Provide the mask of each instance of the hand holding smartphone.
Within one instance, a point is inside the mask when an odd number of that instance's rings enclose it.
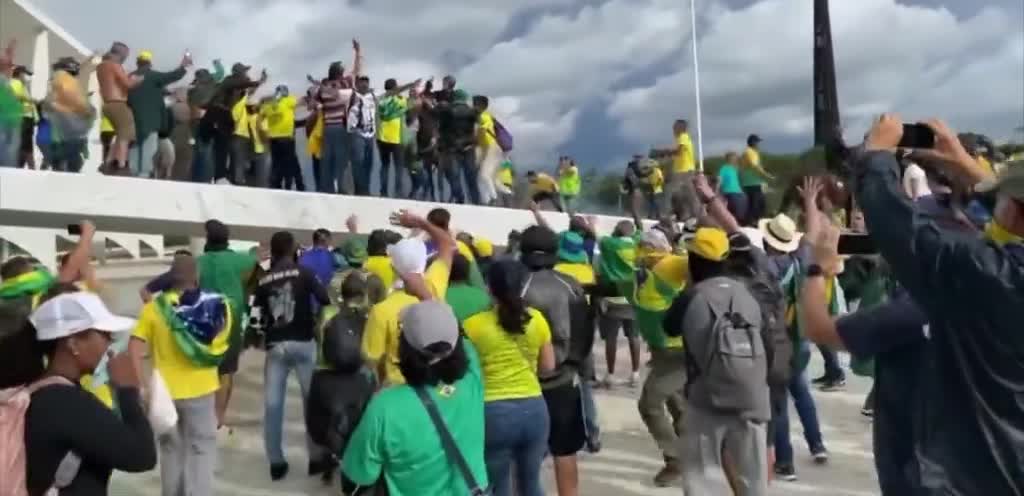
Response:
[[[901,148],[922,149],[927,149],[934,148],[936,139],[934,131],[927,125],[922,123],[917,123],[913,124],[903,124],[903,134],[898,146]]]

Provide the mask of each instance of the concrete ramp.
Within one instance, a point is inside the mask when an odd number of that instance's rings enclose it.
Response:
[[[362,232],[389,227],[389,214],[400,209],[408,209],[423,215],[439,204],[386,198],[362,197],[141,179],[0,168],[0,225],[63,229],[68,224],[91,218],[101,231],[138,234],[203,236],[203,222],[216,218],[230,226],[234,239],[259,241],[268,239],[274,231],[289,230],[305,241],[316,228],[325,228],[335,233],[346,232],[345,221],[352,214],[358,215]],[[511,229],[523,229],[534,223],[533,214],[526,210],[460,205],[440,204],[451,211],[453,228],[488,238],[497,243],[503,242]],[[545,217],[554,229],[565,229],[568,224],[568,215],[546,212]],[[598,229],[609,233],[621,217],[597,216]]]

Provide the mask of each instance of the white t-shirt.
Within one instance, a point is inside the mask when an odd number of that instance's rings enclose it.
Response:
[[[921,167],[914,163],[910,163],[904,172],[902,182],[904,190],[909,197],[914,200],[926,196],[930,196],[932,192],[929,187],[927,177],[925,172]]]

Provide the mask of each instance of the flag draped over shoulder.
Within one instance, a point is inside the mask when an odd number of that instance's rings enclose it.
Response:
[[[226,298],[220,294],[196,291],[183,293],[176,304],[168,294],[161,294],[155,301],[160,314],[168,325],[180,350],[191,362],[200,367],[213,367],[219,365],[228,349],[230,341],[230,332],[233,316]]]

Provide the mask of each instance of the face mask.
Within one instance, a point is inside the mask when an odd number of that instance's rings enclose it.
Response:
[[[1019,236],[1012,233],[996,223],[994,220],[986,224],[984,231],[986,238],[1001,246],[1011,243],[1024,243],[1024,237]]]
[[[128,336],[123,337],[112,342],[93,371],[92,386],[95,388],[107,384],[109,381],[108,365],[110,356],[125,352],[129,341]]]

